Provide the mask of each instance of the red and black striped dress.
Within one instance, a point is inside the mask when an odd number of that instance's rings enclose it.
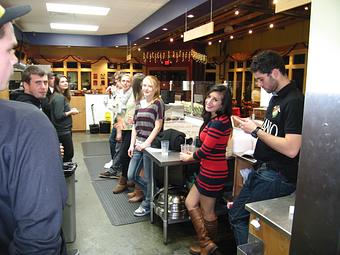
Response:
[[[197,188],[201,194],[210,197],[216,197],[220,196],[228,175],[228,164],[225,156],[227,143],[232,129],[230,118],[224,114],[209,121],[200,134],[200,140],[202,141],[202,145],[193,155],[194,159],[200,160],[200,170],[195,183]]]

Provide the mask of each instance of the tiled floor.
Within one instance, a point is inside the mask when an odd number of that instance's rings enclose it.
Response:
[[[77,219],[76,223],[77,233],[76,242],[69,244],[69,248],[78,248],[81,255],[109,255],[113,254],[118,255],[123,254],[140,255],[177,254],[175,255],[189,254],[188,248],[190,243],[194,240],[195,233],[190,222],[179,224],[169,225],[168,232],[169,244],[163,245],[162,225],[161,221],[156,217],[156,223],[151,225],[149,221],[145,222],[120,226],[115,226],[111,225],[91,183],[83,158],[81,143],[85,141],[93,141],[108,140],[108,135],[102,134],[73,133],[73,136],[75,151],[74,161],[78,163],[78,168],[76,172],[76,215]],[[173,128],[182,130],[187,134],[193,137],[197,135],[199,127],[198,125],[176,121],[165,123],[165,128]]]

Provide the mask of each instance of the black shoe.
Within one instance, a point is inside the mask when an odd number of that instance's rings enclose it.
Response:
[[[104,178],[118,179],[119,177],[117,171],[116,171],[112,169],[109,169],[112,171],[106,171],[99,174],[99,177]]]

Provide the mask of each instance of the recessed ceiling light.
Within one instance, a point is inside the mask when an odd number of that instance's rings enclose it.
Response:
[[[304,10],[308,11],[309,9],[307,5],[305,8],[304,6]]]
[[[164,31],[166,31],[169,30],[165,27],[161,29]]]
[[[254,32],[251,30],[249,30],[248,33],[251,34]]]
[[[69,30],[87,31],[96,31],[98,30],[98,26],[96,25],[90,25],[74,24],[56,23],[50,23],[51,30],[52,29]]]
[[[149,37],[145,37],[146,40],[149,40],[151,38]]]
[[[182,33],[180,37],[183,38],[184,36]]]
[[[69,13],[78,14],[93,15],[97,15],[106,16],[111,8],[109,8],[92,6],[80,5],[65,4],[51,3],[46,3],[47,11],[54,12]]]
[[[237,10],[233,13],[236,15],[239,15],[239,10]]]
[[[223,41],[221,40],[217,41],[220,43]]]
[[[212,45],[212,42],[210,41],[209,40],[208,45]]]
[[[141,51],[141,48],[138,48],[138,51]]]
[[[172,38],[170,38],[170,42],[173,42],[175,40]]]
[[[187,17],[189,18],[193,18],[195,16],[192,14],[188,14]]]
[[[274,26],[274,24],[272,22],[269,26],[269,28],[273,28]]]
[[[235,37],[232,35],[231,34],[230,39],[233,39]]]
[[[134,43],[133,45],[136,46],[138,44]]]

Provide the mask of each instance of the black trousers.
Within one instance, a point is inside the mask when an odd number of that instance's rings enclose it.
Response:
[[[59,141],[63,145],[64,149],[64,153],[63,162],[72,162],[72,159],[74,155],[74,150],[72,138],[72,132],[69,133],[61,135],[58,135]]]
[[[130,161],[130,157],[128,155],[128,150],[130,146],[131,136],[131,130],[123,130],[122,133],[122,140],[121,145],[118,156],[119,157],[122,168],[122,176],[126,178],[127,178],[127,174]]]

